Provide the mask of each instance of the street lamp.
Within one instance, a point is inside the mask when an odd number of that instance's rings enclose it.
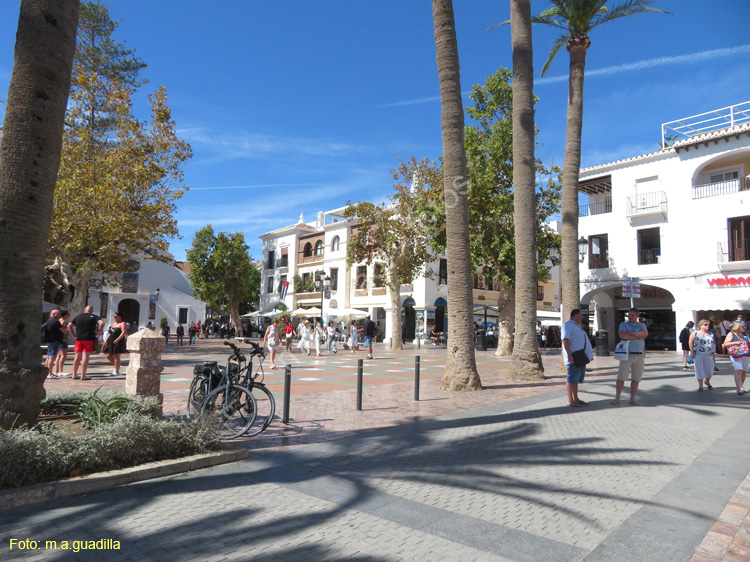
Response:
[[[583,264],[588,248],[588,243],[587,239],[582,236],[578,241],[579,262]]]
[[[321,294],[321,303],[320,308],[321,320],[321,324],[323,321],[323,314],[324,296],[326,292],[330,287],[330,277],[326,275],[325,278],[321,278],[324,271],[321,271],[321,275],[317,277],[315,281],[316,289],[320,290]]]
[[[155,292],[156,300],[158,303],[160,292],[160,288],[158,287],[156,287]]]
[[[553,241],[550,245],[549,243],[548,249],[549,257],[553,264],[555,264],[559,256],[559,249],[560,251],[559,245],[554,242]]]

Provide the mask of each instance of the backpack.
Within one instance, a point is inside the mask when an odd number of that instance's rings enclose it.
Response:
[[[49,343],[49,336],[46,321],[41,327],[41,344],[45,344]]]

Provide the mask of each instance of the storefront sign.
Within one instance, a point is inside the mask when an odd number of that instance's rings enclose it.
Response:
[[[750,276],[744,277],[730,277],[726,276],[707,279],[709,286],[719,286],[717,287],[729,286],[750,285]]]

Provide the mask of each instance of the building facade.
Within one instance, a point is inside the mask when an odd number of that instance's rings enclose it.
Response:
[[[378,326],[379,340],[391,339],[391,297],[385,283],[385,263],[354,264],[348,269],[346,260],[347,244],[356,225],[346,220],[343,208],[318,213],[315,221],[306,224],[302,215],[297,224],[266,233],[261,236],[263,250],[261,276],[262,282],[260,302],[262,312],[272,311],[282,302],[289,310],[304,308],[319,308],[325,320],[336,318],[343,312],[353,309],[370,315]],[[408,340],[424,334],[434,325],[443,333],[447,328],[447,261],[439,256],[436,261],[426,264],[425,270],[433,273],[418,277],[411,285],[402,285],[400,293],[402,307],[401,320],[405,321]],[[474,278],[474,315],[478,324],[497,322],[497,305],[500,294],[491,280],[483,276],[480,268]],[[539,317],[546,324],[559,323],[559,295],[556,270],[549,281],[538,284]],[[330,279],[328,291],[324,291],[323,284],[315,281],[326,277]]]
[[[678,139],[669,147],[655,152],[580,170],[579,190],[589,201],[579,209],[581,303],[588,308],[590,326],[593,331],[604,329],[610,334],[609,345],[614,347],[617,327],[631,304],[628,279],[635,278],[641,295],[632,299],[649,328],[648,349],[676,349],[678,334],[687,322],[715,316],[718,322],[750,312],[750,110],[750,102],[737,105],[662,125],[662,142]]]

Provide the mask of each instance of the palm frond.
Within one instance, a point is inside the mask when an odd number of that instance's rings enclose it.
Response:
[[[544,76],[549,68],[553,60],[562,47],[567,44],[571,37],[571,33],[567,33],[560,36],[554,41],[546,62],[542,70],[541,76]]]
[[[591,29],[612,20],[637,14],[650,12],[671,14],[671,12],[649,6],[656,0],[624,0],[605,13],[601,16],[592,21]]]

